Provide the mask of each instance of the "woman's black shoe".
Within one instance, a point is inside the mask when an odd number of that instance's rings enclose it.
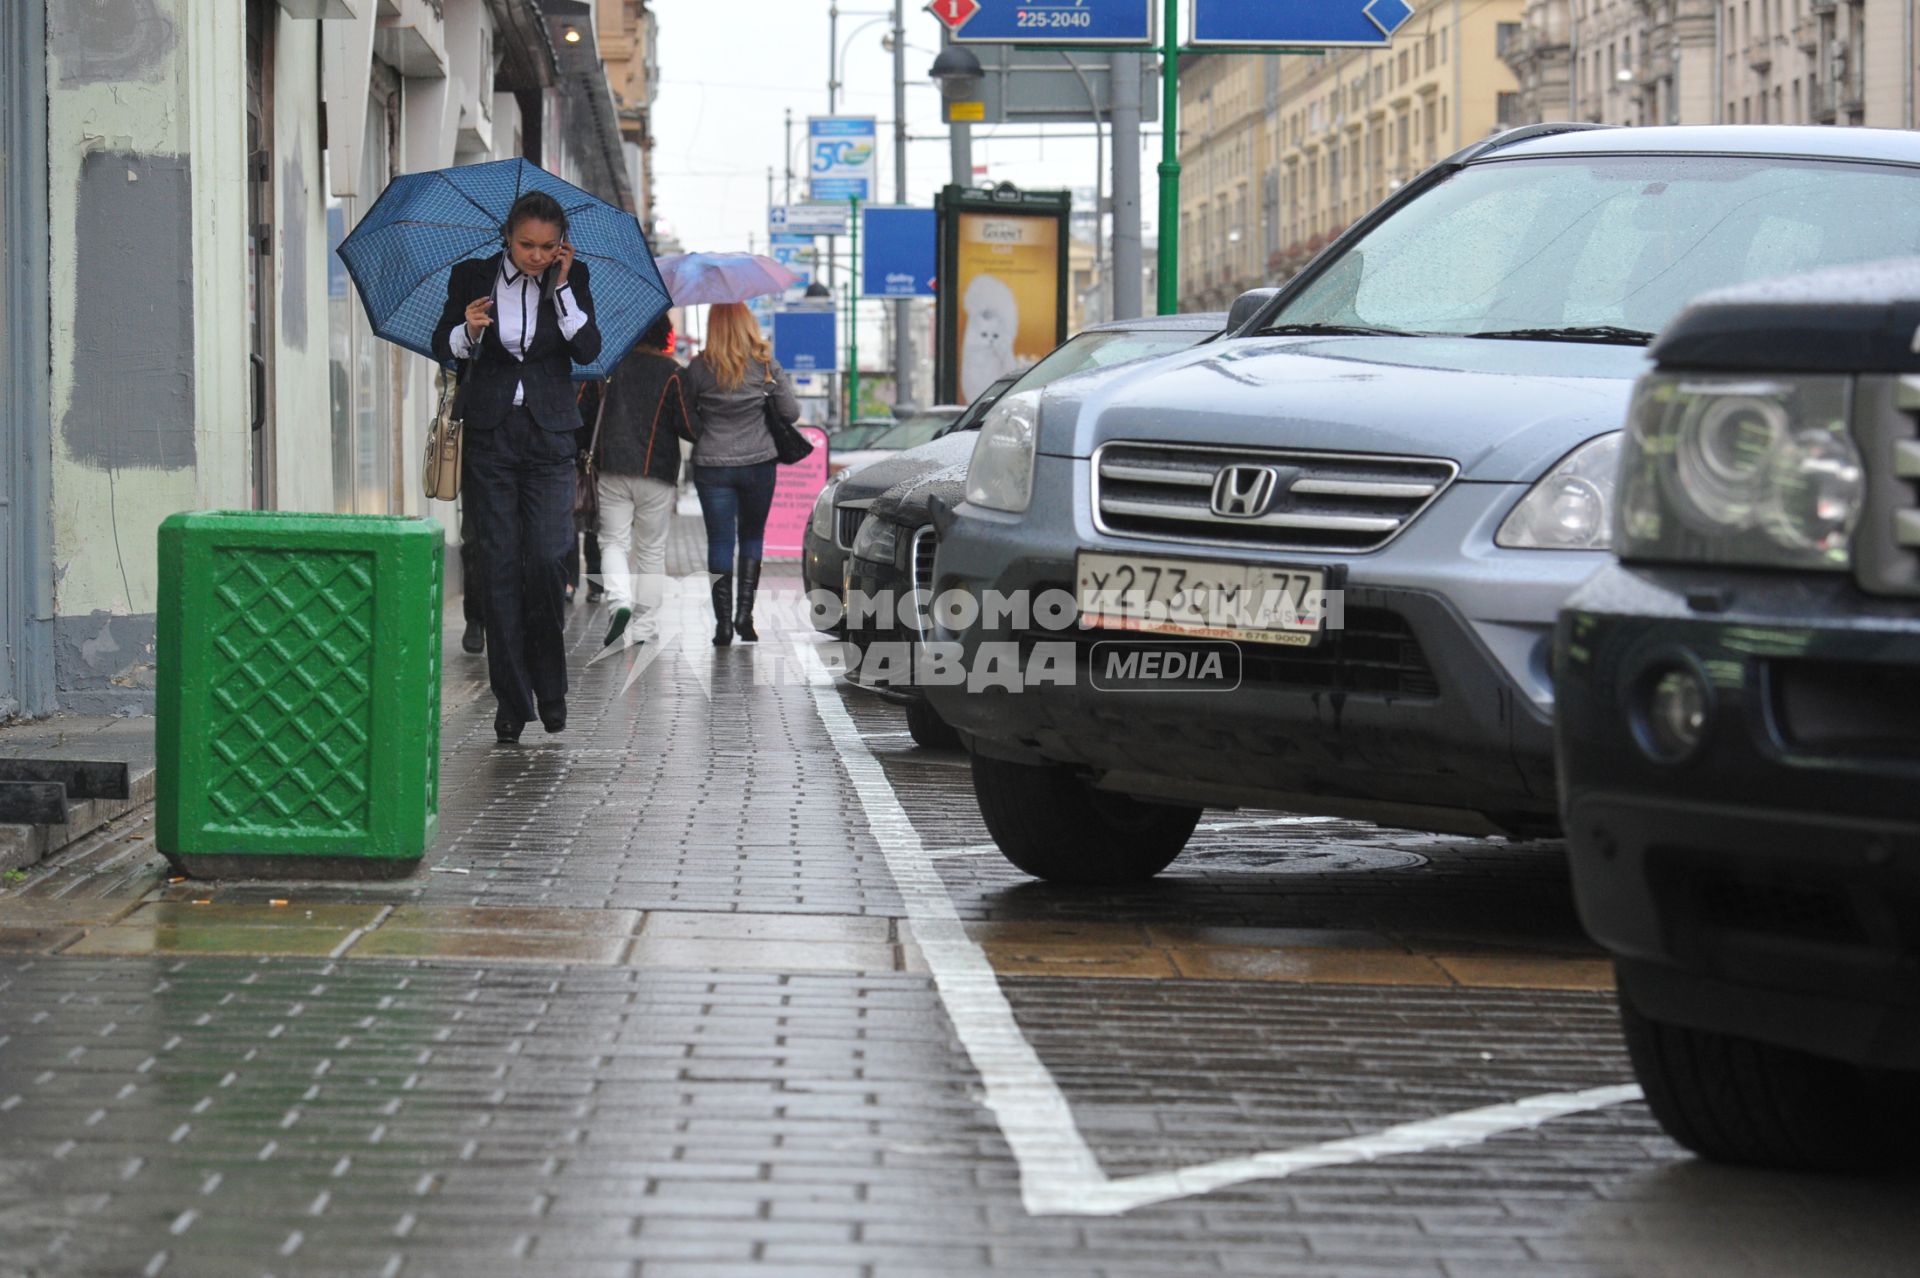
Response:
[[[713,645],[717,647],[730,645],[733,638],[731,611],[734,579],[730,572],[716,575],[711,587],[711,602],[716,625],[713,641]]]
[[[603,586],[597,582],[589,582],[587,596],[589,602],[597,601],[603,598],[606,592]]]
[[[520,721],[512,719],[501,712],[496,714],[495,725],[497,742],[501,744],[513,744],[518,742],[524,725]]]
[[[757,642],[758,637],[753,626],[753,610],[762,568],[761,560],[743,560],[740,565],[739,574],[738,596],[733,619],[734,631],[742,641]]]
[[[484,625],[479,621],[468,621],[465,626],[462,639],[462,650],[468,654],[477,655],[484,651],[485,642]]]
[[[540,718],[546,731],[550,734],[562,732],[567,725],[567,707],[564,698],[554,701],[541,703],[538,708]]]

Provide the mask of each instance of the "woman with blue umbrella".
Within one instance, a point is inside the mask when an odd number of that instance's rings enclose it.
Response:
[[[499,741],[511,744],[536,716],[550,733],[567,724],[563,557],[575,553],[573,510],[578,412],[573,381],[602,379],[668,306],[668,295],[636,218],[520,158],[409,175],[395,179],[339,249],[378,335],[438,361],[461,366],[455,409],[466,430],[463,499],[472,509],[487,581],[486,644]]]
[[[437,356],[467,361],[454,406],[467,431],[465,492],[482,537],[482,559],[491,573],[485,609],[490,680],[497,702],[495,728],[498,741],[512,744],[536,713],[549,734],[567,726],[564,626],[564,557],[574,552],[575,435],[582,425],[571,378],[573,363],[592,364],[603,342],[595,322],[587,264],[574,260],[565,212],[551,194],[534,190],[518,198],[508,213],[502,253],[461,262],[450,271],[445,307],[433,339]]]

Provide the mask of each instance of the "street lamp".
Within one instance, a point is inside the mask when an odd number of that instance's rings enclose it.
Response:
[[[829,93],[829,113],[836,111],[839,90],[844,87],[844,82],[839,78],[844,68],[849,50],[853,42],[862,32],[891,19],[889,15],[883,15],[862,23],[851,31],[844,41],[838,43],[837,50],[829,48],[833,60],[830,70]]]
[[[948,101],[963,101],[972,99],[984,79],[984,69],[977,55],[968,47],[949,44],[939,53],[929,70],[929,76],[939,85],[942,96]]]

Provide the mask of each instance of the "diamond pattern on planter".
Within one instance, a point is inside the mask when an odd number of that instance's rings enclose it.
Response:
[[[235,827],[262,826],[316,834],[349,835],[367,831],[370,818],[370,749],[374,555],[367,552],[232,548],[215,551],[215,593],[227,610],[225,626],[213,637],[213,703],[210,748],[215,761],[210,794],[214,807]]]

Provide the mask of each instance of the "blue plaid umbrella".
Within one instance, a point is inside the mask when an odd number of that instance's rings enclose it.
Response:
[[[433,359],[432,336],[445,303],[449,274],[455,263],[500,252],[506,214],[517,197],[536,189],[554,196],[566,212],[576,257],[589,263],[595,319],[602,335],[602,353],[594,364],[573,366],[574,380],[604,380],[645,331],[670,307],[669,295],[636,218],[521,158],[400,176],[394,179],[338,249],[378,336]]]

